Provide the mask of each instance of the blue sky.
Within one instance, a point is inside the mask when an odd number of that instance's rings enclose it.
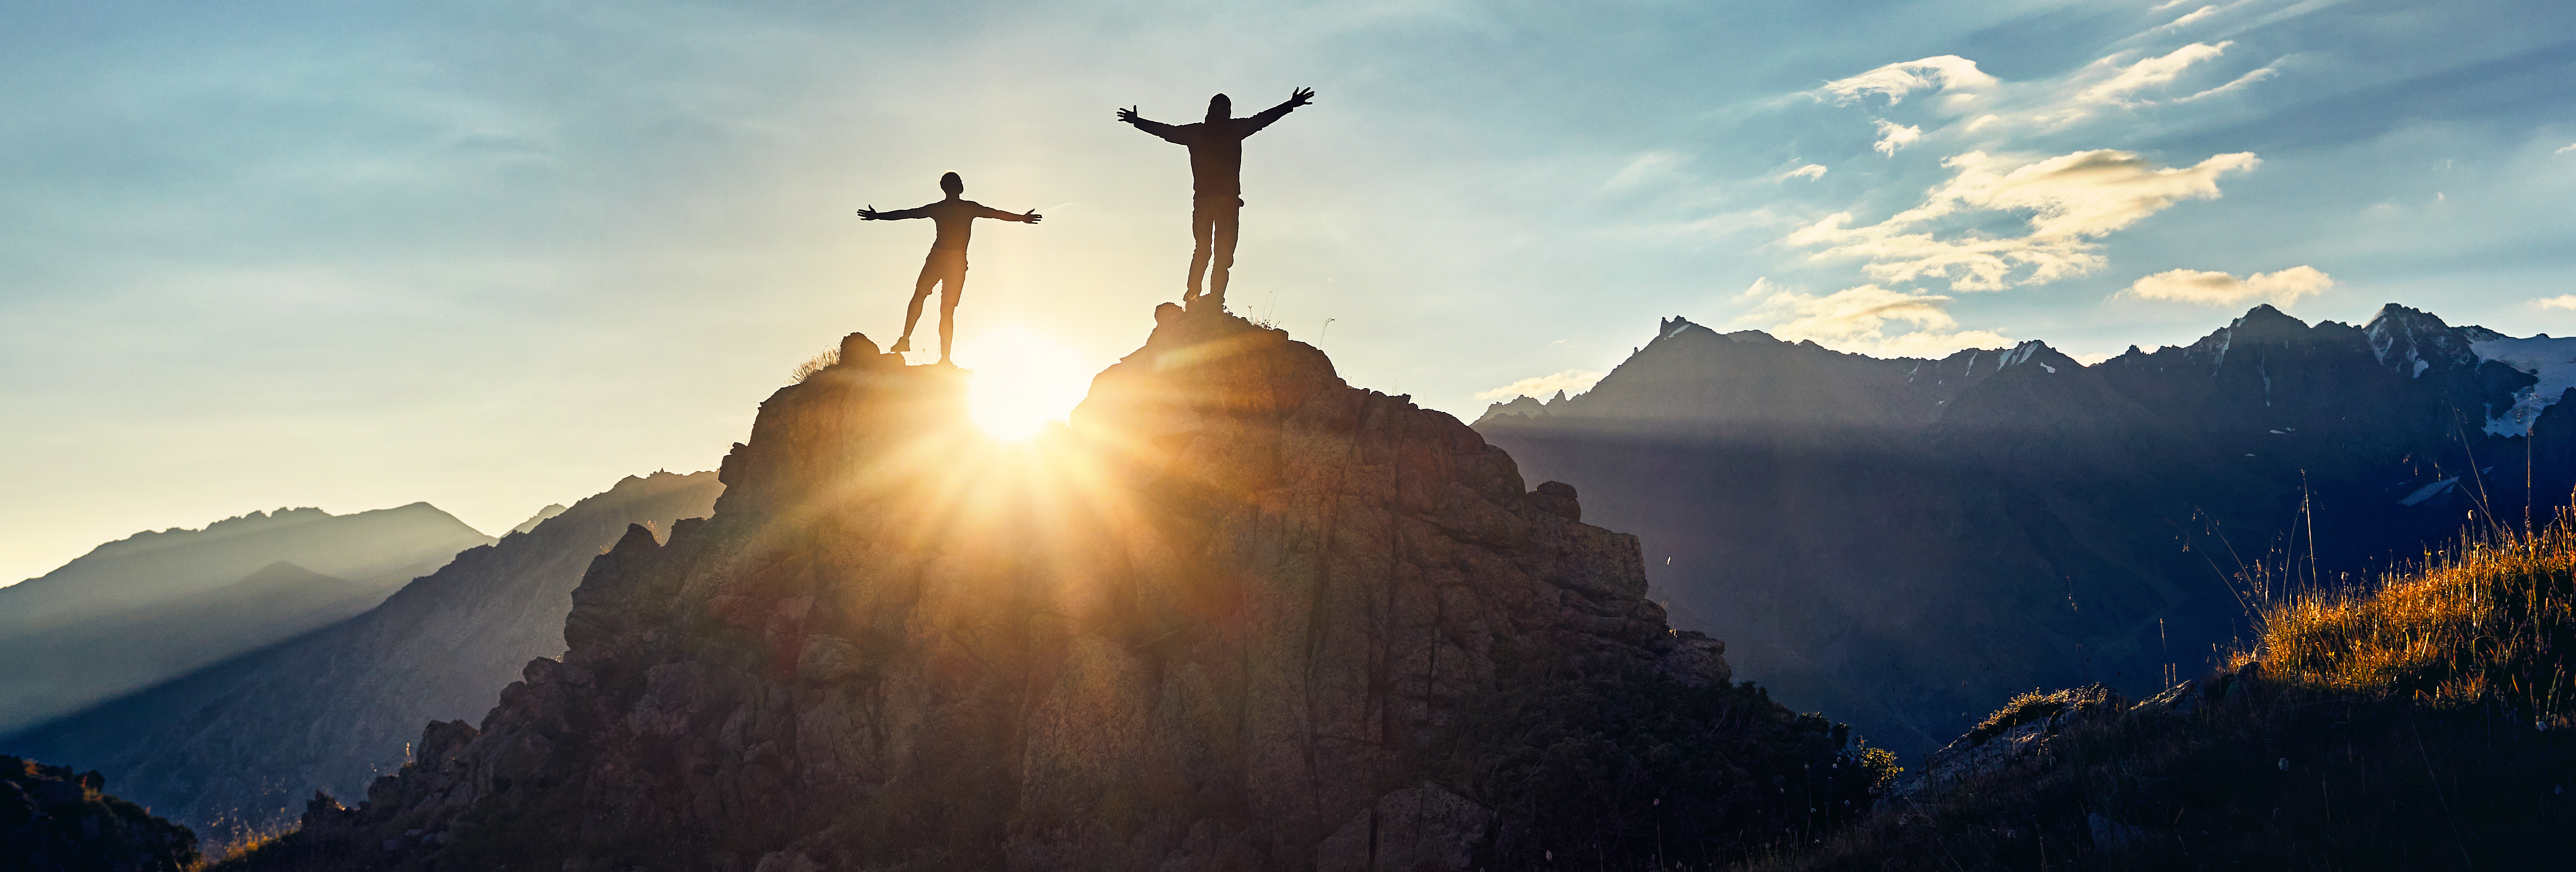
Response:
[[[1113,122],[1116,106],[1177,123],[1224,90],[1248,113],[1310,85],[1318,100],[1246,143],[1244,232],[1233,303],[1327,349],[1351,380],[1470,418],[1507,386],[1580,388],[1674,315],[1886,355],[2041,339],[2084,359],[2196,338],[2259,301],[2309,319],[2359,320],[2391,300],[2518,335],[2576,329],[2576,7],[2565,2],[2154,2],[1084,4],[0,3],[0,410],[0,580],[34,576],[106,539],[290,504],[353,512],[427,499],[490,531],[638,472],[710,469],[792,367],[853,329],[889,339],[929,233],[920,223],[861,224],[851,210],[929,202],[940,171],[963,173],[972,199],[1049,218],[978,232],[960,362],[1036,333],[1094,369],[1137,345],[1187,263],[1187,173],[1182,151]]]

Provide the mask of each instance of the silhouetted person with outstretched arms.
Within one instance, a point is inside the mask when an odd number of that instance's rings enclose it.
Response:
[[[1207,298],[1221,308],[1237,241],[1240,198],[1241,141],[1285,116],[1295,108],[1312,103],[1313,89],[1298,88],[1287,101],[1248,118],[1233,118],[1230,98],[1223,93],[1212,96],[1203,122],[1176,126],[1143,119],[1134,107],[1117,110],[1118,119],[1163,139],[1189,148],[1194,181],[1193,235],[1195,247],[1183,302],[1193,304],[1201,296],[1202,274],[1207,273]]]
[[[960,175],[953,172],[943,174],[939,183],[946,195],[943,200],[911,209],[879,213],[872,205],[857,212],[865,220],[933,219],[937,232],[911,298],[902,335],[889,350],[895,352],[910,351],[910,338],[922,313],[924,300],[936,285],[943,285],[940,315],[940,363],[950,363],[953,346],[954,311],[961,295],[967,266],[966,256],[973,219],[984,218],[1035,224],[1043,217],[1032,211],[1022,214],[1010,213],[962,199],[963,184]]]

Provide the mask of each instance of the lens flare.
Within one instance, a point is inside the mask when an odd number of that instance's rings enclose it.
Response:
[[[1031,437],[1049,421],[1063,421],[1086,394],[1095,369],[1080,354],[1042,334],[1017,325],[1009,325],[960,341],[956,359],[973,372],[969,401],[971,415],[981,429],[997,438],[1016,440]]]

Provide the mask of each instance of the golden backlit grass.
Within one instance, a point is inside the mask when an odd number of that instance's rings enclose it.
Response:
[[[2328,869],[2545,868],[2567,863],[2554,837],[2576,825],[2576,744],[2566,657],[2576,630],[2576,518],[2563,514],[2539,532],[2470,535],[2367,587],[2289,596],[2254,605],[2257,635],[2199,681],[2193,706],[2183,714],[2132,713],[2075,725],[2052,739],[2045,752],[1913,802],[1891,805],[1836,838],[1747,865],[1755,869],[2266,868]],[[1988,735],[2041,716],[2060,692],[2017,698],[1977,728]]]
[[[2235,664],[2260,659],[2265,671],[2331,692],[2406,702],[2435,709],[2482,705],[2530,717],[2540,729],[2567,729],[2573,703],[2566,657],[2576,639],[2576,525],[2565,516],[2535,534],[2497,533],[2481,539],[2464,539],[2453,550],[2428,556],[2422,571],[2392,577],[2374,590],[2296,597],[2264,609],[2257,649],[2238,653]]]

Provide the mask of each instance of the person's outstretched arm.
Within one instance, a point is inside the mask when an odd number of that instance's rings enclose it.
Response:
[[[1038,223],[1042,216],[1032,210],[1026,213],[1013,213],[979,205],[979,210],[976,217],[1033,224]]]
[[[1296,108],[1311,103],[1314,92],[1311,88],[1299,88],[1292,92],[1292,97],[1280,104],[1255,115],[1237,122],[1242,128],[1242,135],[1248,136],[1262,129],[1283,117]]]
[[[1188,138],[1178,127],[1142,118],[1135,107],[1117,109],[1117,119],[1132,125],[1143,131],[1176,144],[1188,144]]]
[[[857,211],[858,216],[865,220],[898,220],[930,217],[926,206],[894,211],[877,211],[871,205]]]

